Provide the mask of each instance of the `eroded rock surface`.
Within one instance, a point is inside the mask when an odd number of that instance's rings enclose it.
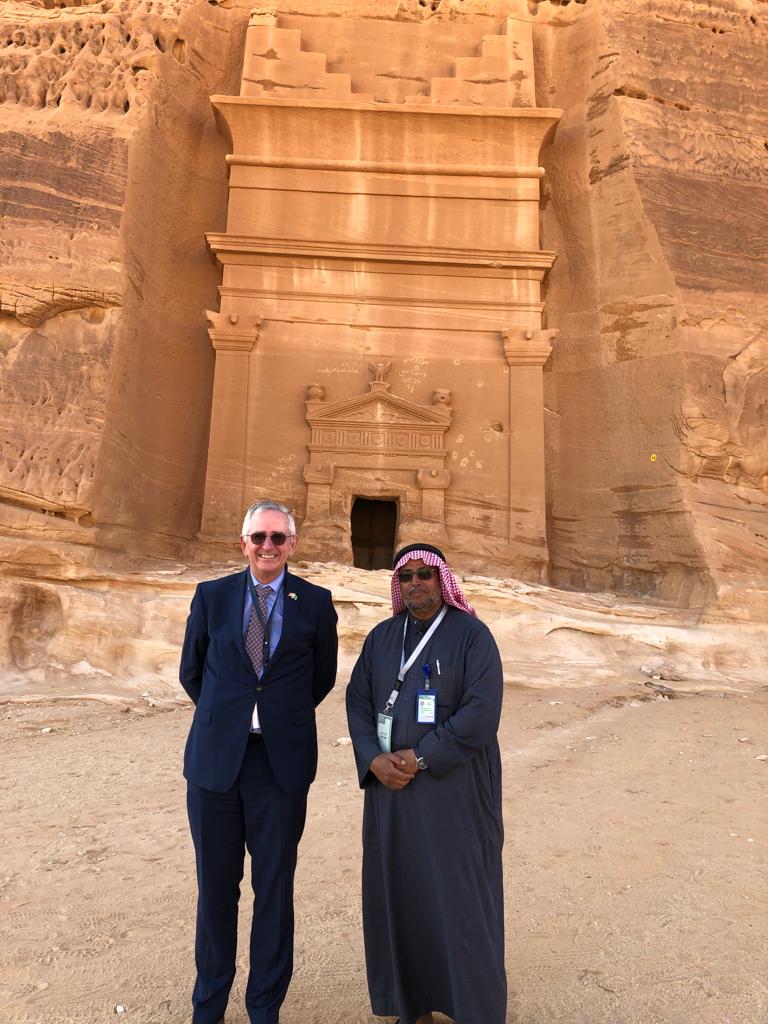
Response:
[[[679,693],[752,691],[764,686],[768,626],[702,618],[689,612],[630,603],[608,594],[580,595],[545,586],[467,575],[461,587],[500,644],[506,684],[523,687],[628,685],[657,696],[654,686],[665,685]],[[0,580],[0,699],[23,701],[92,695],[111,701],[148,701],[161,705],[187,701],[178,684],[179,654],[190,602],[197,581],[241,569],[239,563],[191,569],[181,565],[131,574],[97,573],[85,566],[65,584],[42,575]],[[300,563],[293,571],[331,590],[339,616],[340,682],[345,684],[365,638],[374,625],[391,614],[390,573],[359,570],[336,564]]]
[[[548,323],[561,328],[547,381],[553,579],[573,586],[602,585],[666,595],[679,603],[717,601],[736,615],[765,616],[768,577],[766,445],[768,441],[768,358],[764,339],[768,322],[768,176],[766,172],[766,75],[753,73],[768,51],[768,12],[761,2],[686,3],[658,0],[639,6],[629,0],[537,5],[538,88],[566,113],[544,161],[549,202],[544,217],[544,243],[561,254],[549,280]]]
[[[545,326],[560,331],[544,373],[547,452],[547,538],[553,582],[567,587],[616,590],[746,619],[768,616],[768,349],[766,52],[768,48],[768,9],[762,0],[433,0],[290,0],[270,8],[289,30],[301,27],[306,55],[324,53],[329,80],[380,102],[475,103],[479,90],[495,89],[500,101],[561,108],[565,113],[545,157],[542,246],[559,254],[546,291]],[[0,556],[9,574],[28,564],[75,576],[84,564],[123,565],[136,553],[187,555],[200,522],[214,361],[203,311],[217,308],[218,273],[205,249],[204,233],[224,229],[227,192],[226,143],[215,127],[209,96],[238,93],[250,4],[137,0],[49,6],[0,2],[0,387]],[[511,16],[531,23],[536,81],[493,83],[475,41]],[[356,48],[355,19],[381,22],[380,49]],[[421,49],[436,31],[454,48],[470,36],[474,44],[448,57]],[[256,73],[253,87],[278,92],[284,86]],[[443,84],[430,96],[426,78]]]
[[[235,80],[242,41],[242,13],[228,14],[206,3],[125,1],[81,6],[3,5],[0,9],[0,114],[3,235],[0,244],[0,371],[3,380],[0,419],[0,514],[10,537],[48,535],[50,520],[38,513],[54,511],[71,520],[101,528],[87,532],[58,523],[59,534],[94,551],[111,543],[169,546],[162,537],[193,533],[199,507],[197,458],[206,443],[212,361],[202,312],[215,294],[217,275],[206,254],[203,232],[222,217],[226,170],[223,141],[215,130],[208,95]],[[17,508],[28,510],[20,532]]]

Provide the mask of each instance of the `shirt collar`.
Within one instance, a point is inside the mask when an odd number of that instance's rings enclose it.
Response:
[[[282,586],[283,585],[286,573],[286,569],[284,568],[276,579],[266,584],[261,584],[254,576],[252,571],[249,566],[249,570],[254,586],[267,586],[272,589],[273,593],[277,594]]]

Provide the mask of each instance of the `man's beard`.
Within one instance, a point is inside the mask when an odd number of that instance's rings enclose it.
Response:
[[[429,593],[407,597],[404,596],[404,603],[409,611],[415,613],[422,613],[437,609],[441,602],[442,598],[442,594],[439,590],[436,594]]]

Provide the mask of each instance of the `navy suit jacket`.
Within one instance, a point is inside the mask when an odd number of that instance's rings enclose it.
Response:
[[[184,776],[194,785],[221,793],[229,789],[237,778],[247,747],[254,704],[258,699],[259,720],[269,763],[279,786],[285,793],[308,787],[315,777],[317,765],[317,739],[314,710],[334,686],[337,661],[337,618],[329,591],[286,572],[283,596],[283,620],[280,641],[261,678],[257,678],[243,643],[243,620],[247,581],[247,571],[199,584],[192,600],[181,657],[179,681],[196,706],[184,756]]]

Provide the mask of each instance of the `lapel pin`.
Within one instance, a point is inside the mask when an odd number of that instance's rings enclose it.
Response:
[[[296,601],[298,599],[298,595],[294,592],[288,592],[288,597],[292,600]]]

